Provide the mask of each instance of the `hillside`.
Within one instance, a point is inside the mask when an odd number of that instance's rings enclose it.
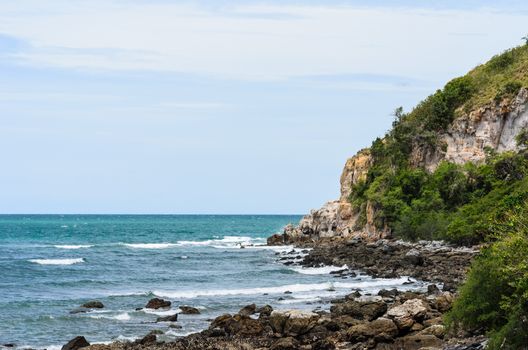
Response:
[[[506,51],[461,77],[452,80],[407,113],[400,108],[395,111],[391,130],[347,161],[341,177],[341,197],[304,216],[298,226],[286,226],[283,235],[270,238],[271,243],[291,243],[308,242],[316,246],[318,241],[333,242],[327,252],[339,252],[341,258],[357,259],[348,247],[350,241],[361,238],[370,242],[390,237],[406,240],[445,240],[457,245],[479,245],[483,247],[473,261],[453,307],[444,320],[452,335],[471,335],[486,334],[489,338],[488,349],[525,349],[528,342],[528,229],[528,44]],[[334,253],[330,253],[329,260],[334,261]],[[448,265],[456,263],[446,257]],[[378,261],[376,268],[385,266]]]
[[[296,228],[288,227],[286,232],[293,240],[333,236],[362,236],[371,239],[398,237],[409,239],[443,239],[462,244],[473,244],[483,241],[490,232],[489,222],[500,218],[502,212],[515,206],[526,194],[528,184],[524,179],[527,167],[524,150],[524,129],[528,124],[528,46],[522,46],[507,51],[492,58],[489,62],[477,67],[464,76],[452,80],[442,89],[429,96],[406,114],[400,107],[395,111],[392,129],[382,138],[376,139],[369,148],[363,149],[346,162],[341,178],[341,195],[338,200],[330,202],[303,218]]]

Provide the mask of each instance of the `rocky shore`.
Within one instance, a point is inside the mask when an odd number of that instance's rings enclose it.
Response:
[[[297,263],[306,267],[314,267],[330,265],[337,266],[345,266],[349,267],[340,274],[344,276],[357,270],[373,277],[386,278],[392,278],[407,276],[421,280],[441,284],[444,290],[453,291],[463,281],[468,267],[472,259],[478,252],[480,247],[459,247],[436,241],[421,241],[414,243],[399,240],[383,239],[371,242],[358,237],[350,239],[338,237],[322,238],[316,241],[300,241],[296,245],[312,249]],[[286,235],[274,235],[268,239],[268,245],[274,245],[291,244]]]
[[[336,278],[347,278],[360,273],[382,278],[408,276],[430,282],[426,292],[392,290],[381,290],[376,296],[357,289],[342,298],[332,300],[328,311],[317,309],[310,311],[275,309],[269,305],[258,306],[254,304],[243,307],[238,313],[221,315],[212,320],[208,329],[170,342],[160,342],[160,331],[152,333],[137,341],[90,345],[83,339],[76,339],[64,346],[62,350],[76,350],[81,347],[90,350],[133,350],[137,349],[166,350],[230,349],[235,350],[267,349],[275,350],[390,349],[446,349],[450,350],[483,349],[486,341],[482,335],[450,332],[443,324],[443,314],[449,310],[454,299],[455,288],[463,279],[472,257],[478,252],[478,248],[453,247],[439,242],[425,242],[411,243],[384,239],[369,243],[360,239],[327,238],[312,242],[303,242],[298,245],[307,249],[300,254],[299,248],[277,258],[284,264],[317,267],[331,265],[345,267],[331,273]],[[273,245],[289,243],[283,235],[274,235],[268,240],[268,244]],[[164,302],[156,299],[157,305]]]

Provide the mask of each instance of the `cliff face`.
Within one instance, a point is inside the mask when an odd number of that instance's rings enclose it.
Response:
[[[487,149],[499,152],[517,150],[515,137],[522,129],[528,127],[528,90],[523,88],[514,98],[503,100],[499,103],[492,103],[458,117],[439,138],[440,147],[434,150],[417,147],[412,149],[410,163],[415,167],[422,167],[432,172],[443,160],[459,164],[470,162],[482,162],[485,158]],[[351,205],[349,199],[355,184],[365,179],[372,161],[369,149],[363,149],[346,161],[340,180],[341,194],[339,199],[326,203],[322,208],[312,211],[302,219],[296,227],[289,226],[284,231],[293,239],[316,239],[320,237],[351,236],[359,236],[371,240],[390,237],[390,230],[386,228],[381,230],[374,225],[375,209],[370,203],[366,203],[366,217],[359,221],[359,211]]]

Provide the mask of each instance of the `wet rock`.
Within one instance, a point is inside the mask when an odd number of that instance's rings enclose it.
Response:
[[[85,313],[90,311],[90,309],[82,307],[78,308],[76,308],[72,310],[68,313],[73,314]]]
[[[157,342],[157,335],[151,332],[142,338],[138,340],[135,341],[135,343],[142,345],[149,345],[156,344]]]
[[[63,350],[75,350],[89,346],[90,346],[90,343],[82,336],[77,336],[71,340],[60,349]]]
[[[242,309],[239,310],[238,314],[244,316],[248,316],[254,314],[256,311],[256,304],[245,305]]]
[[[424,261],[422,254],[418,249],[412,248],[406,253],[404,257],[404,261],[409,264],[412,265],[416,266],[423,265]]]
[[[436,284],[430,284],[432,285],[428,285],[427,289],[427,293],[435,295],[440,293],[440,289],[438,288]]]
[[[393,338],[398,335],[398,329],[395,323],[391,320],[387,318],[379,318],[375,320],[370,322],[365,322],[351,327],[346,331],[346,335],[349,340],[353,342],[358,342],[365,341],[371,338],[375,338],[381,341],[388,342]]]
[[[95,309],[99,309],[104,308],[104,306],[102,302],[95,300],[94,301],[90,301],[83,304],[82,307],[84,308]]]
[[[398,295],[398,290],[394,288],[394,289],[389,290],[385,289],[381,289],[378,293],[378,297],[379,296],[386,298],[392,298]]]
[[[267,239],[267,245],[275,246],[276,245],[280,245],[284,244],[284,236],[279,234],[274,234]]]
[[[157,318],[156,322],[176,322],[178,318],[178,314],[176,314],[172,315],[159,317]]]
[[[153,298],[146,304],[145,308],[153,309],[166,308],[171,306],[171,302],[158,298]]]
[[[197,308],[189,306],[179,306],[179,309],[182,311],[179,313],[187,315],[196,314],[200,314],[200,312]]]
[[[226,333],[224,329],[217,327],[210,329],[208,335],[212,337],[222,337],[226,336]]]

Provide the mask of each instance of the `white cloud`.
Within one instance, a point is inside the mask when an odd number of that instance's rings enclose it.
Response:
[[[20,63],[71,68],[107,70],[152,70],[176,72],[241,79],[281,79],[307,75],[365,72],[437,79],[463,72],[499,50],[520,43],[520,38],[524,33],[527,16],[486,10],[446,10],[438,11],[397,8],[364,8],[329,6],[240,6],[217,12],[195,6],[176,4],[125,3],[117,0],[67,1],[43,2],[35,0],[0,3],[0,33],[27,40],[32,47],[9,56]],[[479,33],[470,36],[455,33]]]

